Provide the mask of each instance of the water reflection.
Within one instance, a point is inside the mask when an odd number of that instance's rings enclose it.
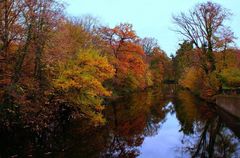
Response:
[[[209,109],[209,106],[215,106],[213,105],[209,105],[205,102],[196,99],[187,92],[184,91],[179,93],[180,97],[176,99],[177,105],[175,102],[177,116],[181,126],[184,136],[182,140],[183,144],[184,151],[189,153],[193,157],[240,157],[240,146],[239,137],[236,136],[233,131],[238,128],[239,130],[239,119],[231,117],[228,115],[231,120],[226,120],[226,113],[222,114],[219,113],[223,112],[219,109]],[[226,123],[224,123],[230,121],[236,126],[228,127]],[[180,114],[182,113],[187,113],[184,115]]]
[[[102,157],[130,158],[141,157],[145,158],[170,157],[240,157],[240,147],[239,136],[240,130],[239,119],[235,118],[216,108],[208,108],[213,106],[199,100],[186,91],[178,91],[172,90],[176,87],[169,87],[160,91],[150,91],[141,93],[137,93],[109,102],[104,112],[107,121],[106,125],[99,128],[88,127],[86,122],[81,121],[76,121],[68,127],[62,128],[53,135],[42,138],[37,138],[28,134],[23,133],[9,137],[6,135],[1,135],[0,150],[0,157],[7,157],[15,155],[22,157],[30,156],[37,157],[91,157],[95,158]]]
[[[157,134],[161,124],[158,122],[163,122],[167,112],[167,109],[162,108],[166,105],[166,100],[162,98],[155,99],[160,96],[155,94],[154,96],[152,92],[148,92],[144,93],[134,94],[126,98],[124,98],[115,101],[107,108],[106,113],[107,118],[108,122],[108,127],[110,135],[110,140],[106,146],[106,151],[102,152],[102,157],[134,157],[139,156],[140,152],[138,148],[143,142],[146,136],[153,136]]]

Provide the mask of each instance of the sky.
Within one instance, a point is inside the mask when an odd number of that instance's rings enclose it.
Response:
[[[157,39],[160,46],[168,55],[174,54],[179,47],[179,43],[183,40],[183,37],[172,30],[174,29],[174,25],[172,21],[172,15],[175,15],[181,12],[185,12],[192,8],[199,3],[205,2],[208,0],[64,0],[67,4],[66,9],[66,13],[71,16],[80,17],[84,15],[91,15],[98,18],[102,24],[111,27],[113,27],[121,23],[128,23],[132,24],[135,31],[140,38],[148,37],[152,37]],[[219,3],[225,8],[229,9],[233,15],[232,15],[230,20],[226,23],[232,30],[236,38],[236,46],[240,45],[240,0],[215,0],[211,2]]]

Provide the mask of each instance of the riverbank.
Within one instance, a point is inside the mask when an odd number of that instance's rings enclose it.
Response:
[[[197,94],[196,94],[189,89],[183,88],[181,88],[190,92],[196,97],[202,100],[203,101],[207,102],[213,104],[211,103],[215,104],[222,109],[232,115],[236,117],[240,118],[240,96],[238,95],[234,95],[218,94],[211,97],[206,98]]]
[[[240,118],[240,96],[224,95],[218,95],[216,96],[215,97],[215,103],[220,107],[229,113],[239,118]]]

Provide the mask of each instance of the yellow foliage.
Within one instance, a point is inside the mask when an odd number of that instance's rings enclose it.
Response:
[[[184,75],[182,77],[179,82],[180,85],[185,88],[192,90],[194,92],[199,93],[199,91],[201,88],[202,83],[203,79],[203,73],[201,69],[194,67],[189,67],[191,68],[186,68],[185,71]]]
[[[219,52],[215,54],[216,60],[216,70],[220,72],[224,69],[229,68],[236,68],[238,67],[240,62],[238,58],[238,54],[239,54],[236,50],[232,50],[230,49],[223,52]]]
[[[112,78],[115,72],[115,70],[112,65],[109,64],[107,58],[100,55],[97,51],[92,49],[86,50],[80,50],[78,54],[72,59],[64,63],[59,63],[59,74],[53,82],[55,89],[64,93],[63,99],[74,104],[79,108],[80,108],[81,112],[91,119],[94,123],[99,122],[105,122],[101,121],[100,117],[102,117],[101,112],[103,110],[103,106],[101,105],[102,101],[101,96],[110,96],[111,92],[104,88],[102,84],[105,80]]]
[[[179,83],[181,86],[190,90],[196,94],[202,97],[207,99],[216,94],[216,93],[219,89],[220,85],[220,83],[215,72],[213,72],[209,74],[208,75],[203,72],[201,68],[193,67],[189,68],[186,68],[184,74],[180,80]]]

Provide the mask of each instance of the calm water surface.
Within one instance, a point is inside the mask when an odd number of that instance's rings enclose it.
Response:
[[[166,158],[209,157],[228,157],[240,158],[240,120],[215,107],[197,99],[189,93],[185,91],[174,92],[170,87],[165,90],[156,92],[152,91],[137,93],[112,101],[106,102],[106,108],[104,112],[107,122],[105,126],[96,128],[88,127],[86,123],[82,122],[76,121],[68,127],[63,128],[62,130],[43,138],[38,138],[25,134],[9,136],[1,136],[0,149],[0,158],[13,156],[18,157],[56,157],[79,158],[96,158],[100,157],[107,158],[117,157],[124,158],[132,158],[136,157],[143,158]]]

